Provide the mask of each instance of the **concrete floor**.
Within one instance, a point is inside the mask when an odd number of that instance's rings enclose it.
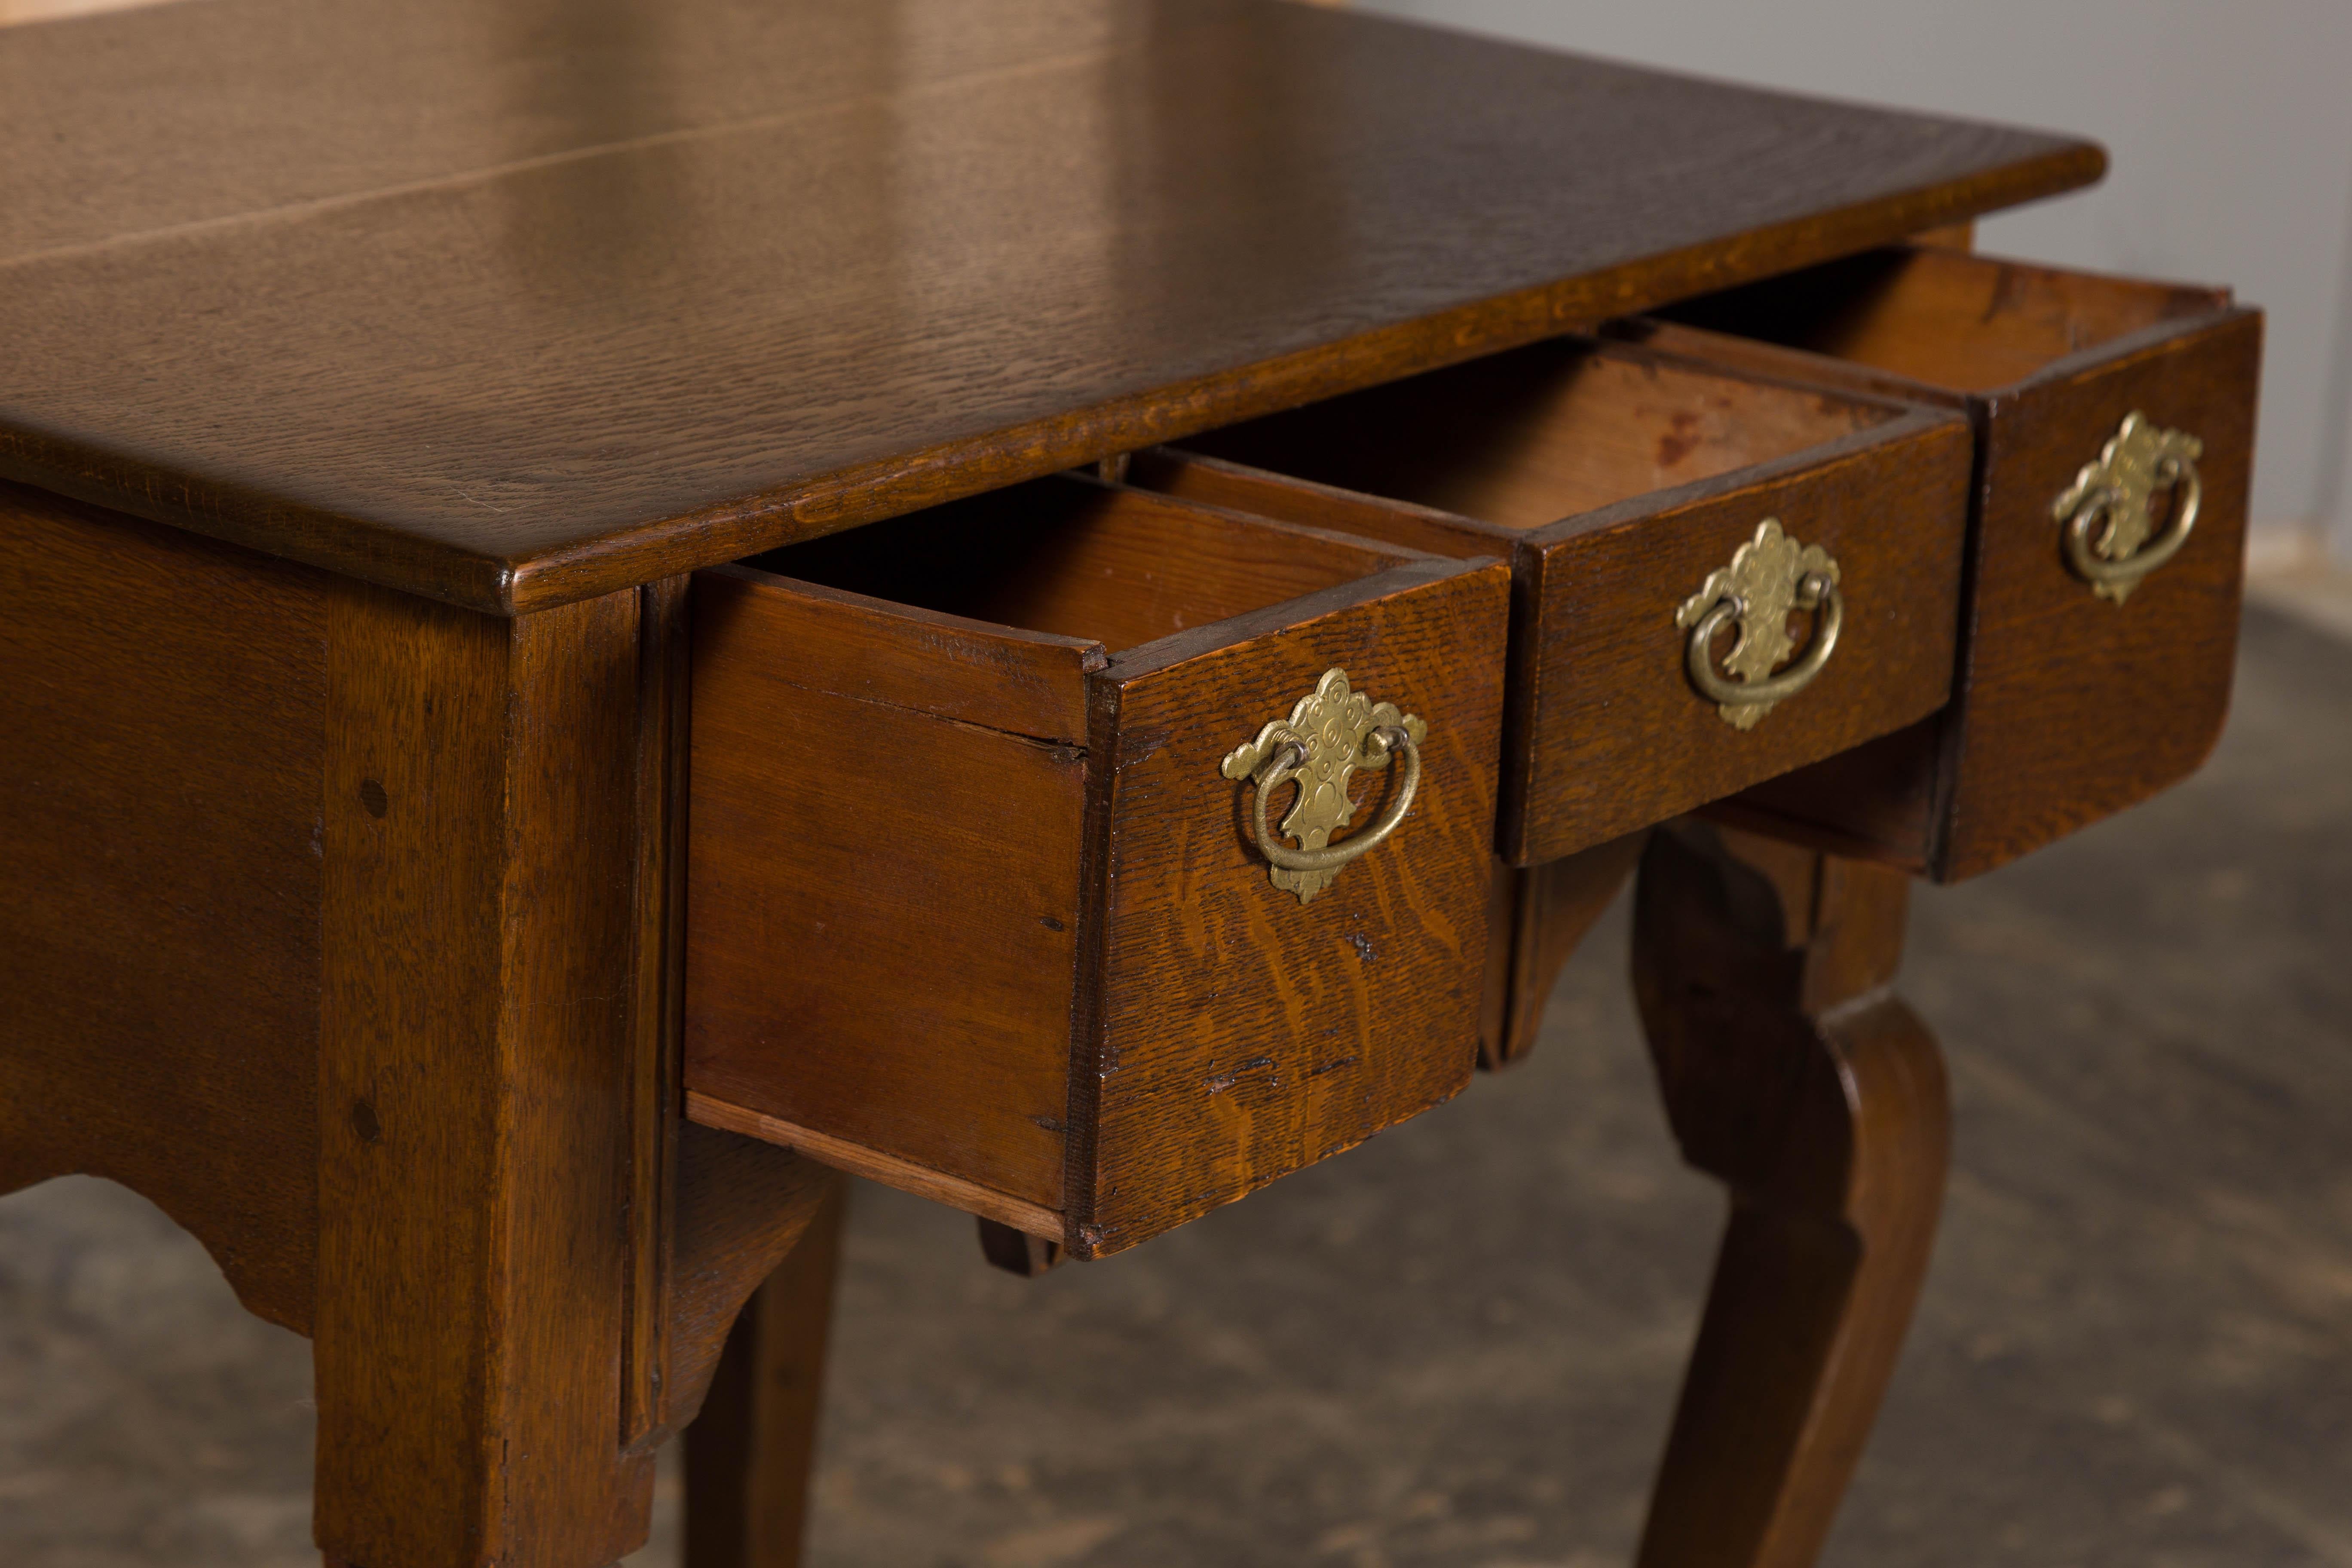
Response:
[[[1979,882],[1919,895],[1904,988],[1948,1047],[1958,1101],[1958,1160],[1940,1245],[1908,1351],[1826,1561],[1931,1568],[2352,1564],[2352,648],[2259,611],[2251,616],[2231,731],[2206,773],[2160,801]],[[1629,1009],[1622,910],[1571,967],[1534,1062],[1372,1143],[1120,1258],[1024,1283],[983,1268],[967,1220],[877,1188],[858,1193],[842,1302],[813,1556],[829,1568],[1079,1568],[1106,1563],[1303,1568],[1595,1568],[1628,1559],[1722,1214],[1719,1194],[1673,1160]],[[201,1250],[136,1197],[77,1180],[0,1200],[0,1563],[22,1568],[307,1564],[308,1358],[303,1342],[243,1318]],[[632,1566],[675,1561],[660,1538]]]

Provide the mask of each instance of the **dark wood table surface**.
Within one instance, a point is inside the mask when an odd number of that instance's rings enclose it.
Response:
[[[2095,179],[2104,157],[2084,142],[1766,93],[1265,0],[927,0],[889,5],[407,1],[326,16],[295,0],[208,0],[0,33],[0,474],[363,578],[495,613],[558,605],[1882,243]]]

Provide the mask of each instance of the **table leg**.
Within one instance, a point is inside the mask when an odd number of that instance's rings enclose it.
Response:
[[[683,1541],[685,1568],[793,1568],[801,1562],[826,1349],[838,1267],[845,1192],[837,1184],[796,1247],[737,1318],[699,1414],[683,1435],[686,1486]]]
[[[319,1425],[314,1532],[330,1557],[370,1568],[603,1568],[644,1540],[651,1499],[651,1451],[625,1451],[620,1367],[628,1302],[633,963],[637,906],[638,595],[622,594],[505,621],[356,584],[338,584],[327,627],[329,738],[322,797],[324,875],[315,1354]]]
[[[1930,1250],[1948,1163],[1948,1110],[1941,1056],[1923,1023],[1888,990],[1900,956],[1906,882],[1901,874],[1701,824],[1685,823],[1656,834],[1643,860],[1635,915],[1634,978],[1671,1123],[1686,1161],[1730,1184],[1732,1211],[1640,1551],[1642,1568],[1806,1568],[1824,1541],[1897,1357]]]

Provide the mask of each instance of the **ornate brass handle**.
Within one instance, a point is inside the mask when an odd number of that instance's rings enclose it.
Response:
[[[1272,866],[1292,871],[1333,871],[1378,846],[1393,833],[1409,810],[1419,784],[1421,765],[1417,745],[1402,727],[1381,727],[1366,736],[1367,749],[1377,747],[1383,752],[1402,747],[1406,766],[1393,800],[1371,826],[1335,846],[1306,849],[1291,849],[1276,839],[1268,826],[1268,797],[1283,784],[1296,778],[1307,761],[1306,749],[1295,742],[1283,742],[1276,757],[1255,773],[1254,820],[1257,846]]]
[[[2158,428],[2138,411],[2130,412],[2095,461],[2082,468],[2074,484],[2053,502],[2053,516],[2062,524],[2063,551],[2070,568],[2091,585],[2095,595],[2121,605],[2139,581],[2177,555],[2195,526],[2201,500],[2201,481],[2196,466],[2202,454],[2202,440],[2185,432]],[[2157,490],[2179,489],[2169,521],[2161,533],[2150,538],[2149,510]]]
[[[1345,670],[1334,668],[1321,678],[1313,692],[1296,702],[1289,718],[1265,723],[1255,739],[1228,753],[1220,768],[1224,777],[1255,784],[1252,821],[1257,847],[1269,862],[1271,881],[1307,902],[1330,885],[1341,868],[1384,842],[1396,831],[1413,804],[1422,776],[1419,744],[1426,736],[1423,720],[1350,690]],[[1348,790],[1355,769],[1382,769],[1402,750],[1405,767],[1391,801],[1372,826],[1337,845],[1329,844],[1330,833],[1348,825],[1355,807]],[[1297,839],[1300,848],[1283,845],[1268,824],[1270,798],[1286,783],[1297,784],[1297,798],[1281,823],[1281,832]]]
[[[1738,729],[1751,729],[1774,706],[1802,690],[1820,674],[1835,649],[1843,621],[1838,563],[1820,545],[1801,545],[1786,535],[1777,518],[1761,521],[1753,539],[1738,547],[1729,566],[1717,570],[1676,611],[1675,625],[1686,630],[1685,670],[1698,693],[1717,704],[1720,717]],[[1816,622],[1802,656],[1785,668],[1775,670],[1796,649],[1786,623],[1792,608],[1814,613]],[[1738,637],[1722,663],[1738,679],[1729,679],[1717,670],[1712,644],[1725,626],[1737,623]]]

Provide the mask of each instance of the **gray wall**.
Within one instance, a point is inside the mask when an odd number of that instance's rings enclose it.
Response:
[[[2114,165],[2103,186],[1984,222],[1978,243],[1987,250],[2097,269],[2230,284],[2270,313],[2253,511],[2256,527],[2327,531],[2340,560],[2352,555],[2352,5],[2340,0],[1358,0],[1366,8],[1591,53],[1788,89],[2064,130],[2104,142]]]

